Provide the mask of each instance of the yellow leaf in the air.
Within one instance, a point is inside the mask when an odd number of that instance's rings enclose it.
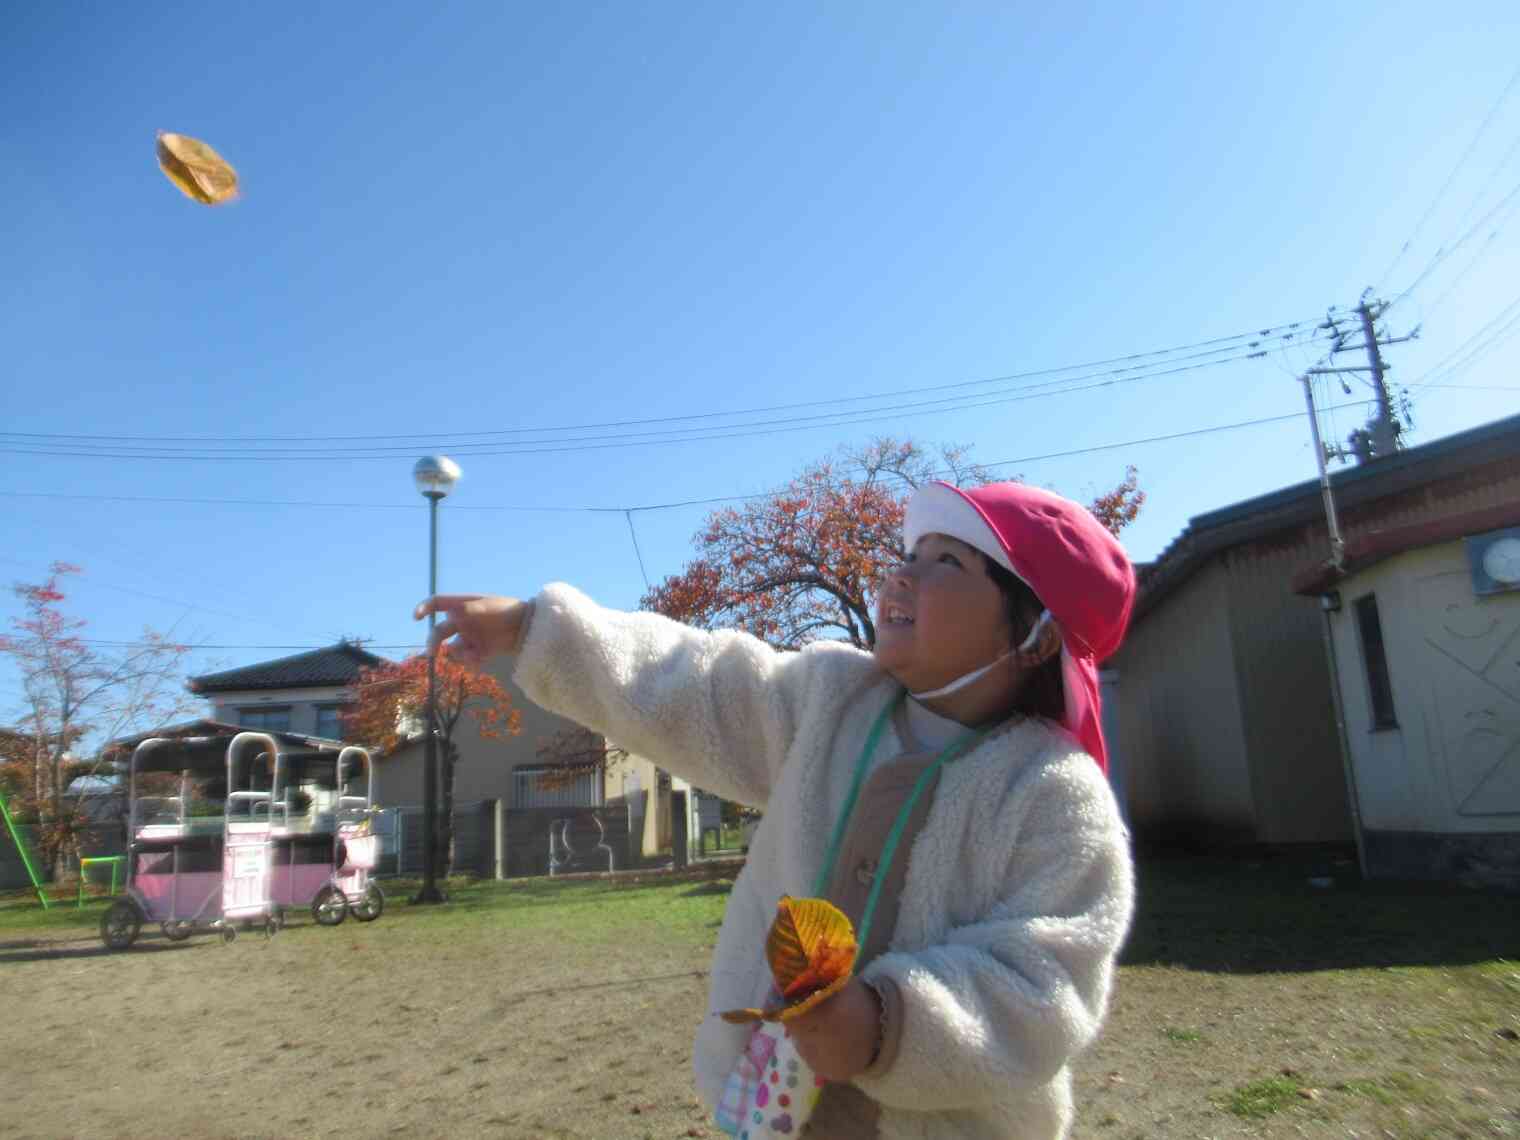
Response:
[[[198,202],[210,205],[222,204],[236,197],[238,180],[236,172],[214,149],[204,142],[187,136],[169,132],[159,132],[156,147],[159,164],[165,174],[185,195]]]

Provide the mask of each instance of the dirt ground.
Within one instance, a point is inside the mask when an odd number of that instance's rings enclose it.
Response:
[[[589,886],[577,896],[509,891],[441,916],[400,906],[374,924],[322,929],[301,918],[272,940],[249,932],[227,947],[209,935],[172,945],[152,929],[127,953],[106,954],[90,929],[0,929],[1,1139],[76,1137],[472,1136],[604,1140],[717,1136],[690,1089],[689,1040],[702,1010],[710,948],[724,899],[720,883],[617,892]],[[1520,1137],[1520,948],[1514,896],[1292,895],[1294,879],[1226,896],[1215,882],[1153,883],[1126,957],[1106,1034],[1077,1064],[1078,1138],[1323,1137]]]
[[[129,952],[106,954],[92,933],[0,938],[0,1006],[5,1026],[0,1066],[0,1137],[295,1137],[318,1136],[671,1137],[706,1123],[688,1079],[689,1035],[703,1011],[707,946],[648,933],[637,946],[522,935],[485,923],[449,930],[446,940],[405,916],[326,929],[298,919],[272,940],[247,932],[229,946],[208,935],[175,945],[150,928]]]

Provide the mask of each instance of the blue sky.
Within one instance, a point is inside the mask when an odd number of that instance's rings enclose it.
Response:
[[[1387,349],[1396,379],[1410,384],[1471,345],[1477,358],[1415,394],[1416,443],[1515,412],[1515,341],[1472,339],[1515,301],[1520,115],[1514,58],[1520,8],[1508,3],[1358,5],[685,4],[17,7],[1,44],[0,341],[5,347],[0,568],[9,581],[37,581],[55,558],[85,566],[69,603],[98,639],[131,639],[147,625],[207,644],[193,669],[239,664],[354,633],[387,645],[416,641],[409,611],[426,587],[426,514],[409,474],[418,454],[452,450],[466,477],[444,508],[440,585],[528,595],[546,580],[570,580],[611,605],[633,606],[645,588],[623,514],[497,508],[628,507],[767,490],[816,458],[882,433],[970,445],[975,458],[1081,498],[1113,485],[1134,462],[1150,502],[1125,539],[1137,560],[1156,555],[1192,516],[1314,475],[1305,419],[1050,460],[1028,458],[1302,411],[1295,375],[1315,354],[1288,343],[1265,358],[1009,403],[1011,382],[955,390],[1004,402],[880,413],[873,422],[736,434],[741,423],[930,399],[933,394],[744,417],[717,413],[927,388],[1164,349],[1317,317],[1372,287],[1390,299],[1436,265],[1386,319],[1394,334],[1422,324],[1421,340]],[[156,170],[152,143],[159,128],[206,138],[240,170],[243,199],[221,210],[189,203]],[[718,439],[522,453],[526,441],[618,436],[635,429],[551,430],[692,415]],[[707,507],[635,516],[650,577],[680,570]],[[398,437],[285,445],[300,456],[216,459],[240,437]],[[1354,409],[1326,414],[1326,433],[1341,438],[1364,417]],[[13,710],[18,680],[3,666],[0,701]],[[174,458],[124,458],[129,447],[157,447]],[[1454,254],[1441,252],[1493,211]]]

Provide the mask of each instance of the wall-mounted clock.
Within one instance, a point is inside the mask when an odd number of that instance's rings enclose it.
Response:
[[[1520,526],[1468,537],[1465,541],[1470,562],[1474,591],[1478,596],[1520,589]]]

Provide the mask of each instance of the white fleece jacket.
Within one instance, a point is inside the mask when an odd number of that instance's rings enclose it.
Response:
[[[865,968],[863,978],[885,976],[897,985],[905,1011],[897,1056],[886,1072],[857,1076],[855,1083],[881,1105],[881,1140],[967,1138],[1041,1140],[1066,1136],[1072,1119],[1070,1060],[1098,1034],[1133,905],[1133,878],[1126,834],[1103,774],[1068,735],[1035,719],[999,727],[973,751],[944,768],[928,819],[914,844],[890,949]],[[712,967],[707,1016],[697,1031],[693,1059],[698,1090],[712,1106],[750,1031],[716,1017],[717,1011],[759,1005],[771,980],[762,950],[780,895],[809,896],[869,726],[899,687],[859,649],[821,642],[796,653],[780,653],[746,634],[699,631],[651,614],[607,611],[566,585],[554,583],[540,594],[513,676],[531,700],[604,735],[722,797],[766,809],[726,910]]]

